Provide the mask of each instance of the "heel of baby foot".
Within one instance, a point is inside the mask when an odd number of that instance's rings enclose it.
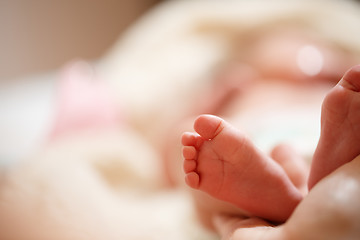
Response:
[[[353,91],[358,92],[360,91],[360,64],[351,68],[345,73],[343,77],[339,83],[343,87]]]

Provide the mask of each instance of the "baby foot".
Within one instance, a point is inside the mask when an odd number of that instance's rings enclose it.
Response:
[[[217,117],[209,115],[202,115],[195,120],[194,129],[199,135],[192,133],[185,133],[182,137],[184,164],[184,170],[186,174],[185,181],[190,187],[204,191],[216,198],[229,202],[257,216],[280,222],[285,221],[290,215],[302,198],[301,194],[291,182],[283,169],[274,161],[261,152],[239,131],[223,120]]]
[[[324,100],[322,108],[321,125],[321,134],[317,148],[314,154],[308,185],[310,189],[320,180],[342,165],[352,160],[360,154],[360,64],[350,69],[343,77],[340,81],[329,93]]]

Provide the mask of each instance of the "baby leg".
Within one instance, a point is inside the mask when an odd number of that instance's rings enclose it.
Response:
[[[290,215],[302,198],[301,194],[298,190],[292,183],[285,172],[280,165],[262,153],[239,131],[223,120],[217,117],[208,115],[202,115],[195,120],[194,127],[195,131],[199,134],[186,133],[182,136],[184,163],[184,169],[186,173],[186,182],[190,187],[201,190],[217,198],[231,203],[257,216],[279,222],[285,221]]]
[[[321,126],[321,136],[316,150],[314,155],[308,184],[310,189],[320,180],[342,165],[350,161],[360,154],[360,64],[350,69],[341,80],[329,93],[324,100],[322,108]]]
[[[292,182],[299,191],[305,196],[308,191],[307,184],[309,172],[309,166],[304,158],[294,149],[290,145],[284,144],[279,144],[271,151],[270,155],[285,171]]]

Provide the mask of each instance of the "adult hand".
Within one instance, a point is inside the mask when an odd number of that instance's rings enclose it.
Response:
[[[269,223],[259,218],[245,218],[233,216],[218,215],[214,219],[214,223],[217,230],[222,239],[243,240],[241,239],[260,240],[274,239],[281,240],[312,239],[322,239],[333,240],[342,239],[353,240],[360,239],[360,155],[352,161],[344,165],[322,180],[315,186],[298,206],[287,222],[282,225],[277,226],[273,226]]]
[[[243,239],[248,239],[252,240],[259,239],[275,239],[274,237],[277,233],[276,227],[273,226],[269,223],[262,219],[258,218],[246,218],[237,216],[223,215],[217,215],[214,219],[214,224],[219,234],[223,240],[230,239],[240,240]]]

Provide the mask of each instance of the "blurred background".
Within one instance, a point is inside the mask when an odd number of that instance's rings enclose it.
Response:
[[[100,59],[107,51],[121,36],[124,31],[153,6],[160,2],[160,0],[53,0],[0,0],[0,166],[14,162],[30,153],[46,139],[53,124],[54,108],[54,91],[58,70],[71,60],[82,59],[89,61]]]
[[[0,186],[5,187],[2,177],[13,169],[15,185],[20,187],[7,201],[10,205],[0,204],[0,239],[4,239],[4,226],[14,226],[14,233],[27,234],[26,227],[43,234],[45,225],[50,234],[56,236],[52,231],[59,225],[59,232],[95,232],[114,228],[118,232],[156,236],[138,237],[130,239],[214,239],[207,237],[201,238],[200,229],[193,215],[192,204],[182,192],[160,192],[158,187],[163,153],[158,153],[157,144],[171,135],[165,132],[176,124],[190,111],[186,108],[203,97],[199,92],[210,89],[204,84],[210,83],[212,87],[217,79],[237,76],[238,72],[217,76],[218,67],[227,70],[223,65],[224,54],[230,67],[242,59],[239,52],[252,44],[253,36],[263,39],[257,31],[264,30],[262,23],[281,13],[285,20],[289,14],[285,12],[287,3],[304,1],[276,1],[249,1],[244,0],[222,1],[191,1],[180,0],[147,19],[151,24],[138,29],[143,30],[140,35],[131,36],[115,57],[108,51],[138,19],[158,4],[176,2],[163,0],[0,0]],[[59,100],[63,100],[59,94],[61,80],[78,78],[64,78],[62,67],[70,61],[79,58],[91,62],[106,59],[107,67],[99,76],[116,86],[120,112],[124,118],[130,116],[135,129],[122,128],[115,140],[93,136],[89,141],[67,142],[47,152],[49,140],[61,115]],[[309,0],[309,8],[314,15],[299,11],[309,23],[321,26],[336,36],[344,36],[357,46],[360,38],[358,27],[360,11],[351,12],[351,8],[338,9],[329,4],[331,0],[324,0],[328,6],[343,17],[332,19],[322,2]],[[273,118],[263,117],[255,124],[253,116],[264,116],[254,114],[245,119],[254,132],[261,133],[257,137],[266,144],[283,137],[292,136],[293,125],[284,124],[289,118],[293,122],[300,122],[294,134],[309,136],[320,132],[308,127],[307,117],[313,113],[306,109],[279,121],[287,112],[275,114]],[[71,96],[87,103],[93,92],[76,84],[74,89],[86,97],[70,89]],[[87,109],[103,110],[100,103],[97,108],[92,105],[81,113],[81,120],[95,118],[103,112],[98,110],[97,115],[88,115]],[[260,24],[255,31],[248,31],[252,35],[237,46],[243,35],[240,28],[249,29],[252,24]],[[28,160],[30,168],[16,169],[17,163]],[[286,61],[275,51],[268,59],[279,59],[281,64]],[[281,132],[275,127],[270,129],[268,124],[283,124]],[[9,214],[15,208],[20,215],[3,214],[4,206]],[[344,29],[345,34],[338,34],[342,29],[336,27],[345,22]],[[125,87],[113,83],[124,78]],[[151,216],[152,221],[144,221],[144,216]],[[91,159],[99,160],[100,164],[95,166]],[[70,112],[76,120],[78,111]],[[306,138],[306,147],[313,144]],[[43,202],[47,204],[40,216]],[[33,238],[26,236],[26,240],[50,238]],[[5,195],[0,190],[0,202]],[[38,215],[43,222],[33,220]],[[78,105],[68,101],[64,105]],[[124,112],[121,103],[127,104]],[[244,58],[252,52],[245,51]],[[116,200],[111,199],[116,191]],[[333,0],[339,3],[351,2]],[[130,51],[123,50],[130,46]],[[305,142],[299,137],[299,142]]]
[[[99,58],[119,37],[123,31],[145,12],[161,0],[54,0],[50,1],[44,0],[0,0],[0,84],[29,75],[58,68],[71,59],[79,57],[89,60]]]

